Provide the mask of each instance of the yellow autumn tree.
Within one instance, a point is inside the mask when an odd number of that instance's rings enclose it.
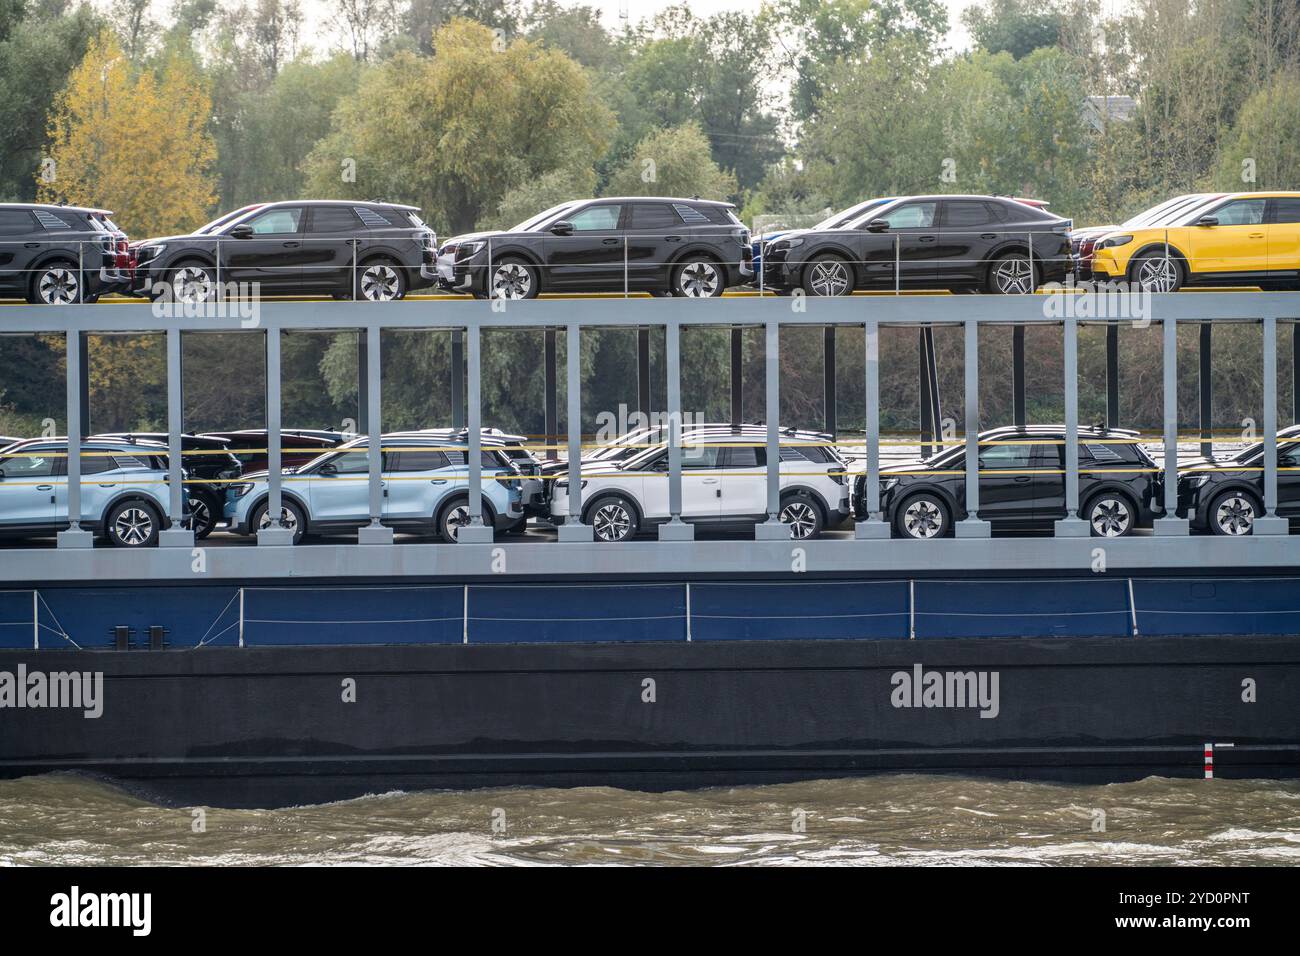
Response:
[[[200,225],[217,199],[213,171],[217,146],[207,128],[211,112],[211,100],[190,63],[173,57],[157,75],[149,69],[137,70],[126,58],[111,33],[105,32],[91,42],[85,56],[56,100],[49,116],[50,151],[37,176],[39,199],[112,209],[118,222],[129,234],[141,237],[174,233]]]

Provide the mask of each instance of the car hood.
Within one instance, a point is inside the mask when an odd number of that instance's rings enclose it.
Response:
[[[439,246],[455,245],[478,240],[511,238],[520,237],[536,237],[544,234],[540,232],[525,232],[521,233],[501,231],[481,231],[458,235],[444,240]]]
[[[172,242],[186,241],[196,239],[211,239],[216,237],[205,235],[200,236],[195,234],[183,235],[175,235],[134,240],[129,241],[129,248],[138,248],[150,245],[161,244]]]

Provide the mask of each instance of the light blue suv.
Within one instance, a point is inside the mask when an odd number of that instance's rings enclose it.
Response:
[[[382,440],[383,524],[401,532],[439,535],[445,542],[456,543],[459,529],[469,522],[467,443],[408,432],[385,435]],[[294,532],[295,545],[307,534],[347,533],[369,523],[369,438],[360,438],[345,444],[296,469],[285,469],[282,487],[283,523]],[[499,530],[509,528],[522,518],[521,476],[501,450],[482,448],[482,511],[484,523]],[[230,530],[247,536],[269,525],[267,472],[252,473],[228,488],[224,514]]]
[[[82,444],[81,471],[81,527],[100,535],[115,546],[136,548],[156,546],[160,530],[169,526],[167,448],[156,442],[116,440],[88,440]],[[45,537],[68,528],[67,440],[63,438],[25,440],[4,448],[0,456],[0,537]]]

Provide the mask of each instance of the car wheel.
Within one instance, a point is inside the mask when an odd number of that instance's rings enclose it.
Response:
[[[170,292],[170,299],[165,292],[162,297],[169,301],[190,304],[197,304],[216,300],[217,284],[214,269],[204,263],[190,262],[179,265],[168,274],[168,281]]]
[[[820,535],[824,525],[821,509],[812,498],[804,494],[789,496],[782,503],[778,518],[782,523],[790,526],[790,538],[795,539],[813,539]]]
[[[716,297],[721,296],[726,287],[722,269],[715,261],[705,258],[694,258],[682,263],[673,271],[672,294],[679,297]]]
[[[1209,525],[1213,534],[1224,536],[1244,536],[1252,533],[1254,522],[1261,510],[1258,501],[1250,494],[1237,490],[1230,490],[1217,496],[1212,500],[1208,512]]]
[[[1130,267],[1129,274],[1131,285],[1149,292],[1175,292],[1183,285],[1185,278],[1181,262],[1176,258],[1166,255],[1157,249],[1135,257]]]
[[[105,521],[105,536],[113,546],[131,548],[152,547],[157,545],[161,521],[158,510],[149,504],[138,501],[126,501],[114,506],[109,512]]]
[[[628,540],[636,535],[639,529],[639,523],[635,507],[626,499],[621,497],[601,498],[588,508],[584,522],[592,526],[595,540],[605,542],[615,542]]]
[[[406,279],[402,270],[390,260],[380,259],[363,264],[357,282],[357,290],[360,298],[371,302],[386,302],[398,300],[406,295]]]
[[[998,294],[1031,294],[1037,289],[1036,267],[1028,255],[1021,253],[1011,253],[995,260],[990,268],[988,286],[990,292]]]
[[[293,502],[288,500],[282,500],[281,519],[282,526],[293,533],[292,544],[300,544],[305,534],[306,520],[301,508]],[[251,519],[251,525],[257,532],[271,527],[268,502],[262,502],[254,512]]]
[[[48,264],[37,270],[32,280],[27,299],[30,304],[59,305],[73,304],[83,300],[83,291],[76,264],[61,261]]]
[[[933,494],[926,493],[917,495],[906,500],[897,512],[896,525],[897,530],[902,537],[924,540],[940,537],[947,533],[951,521],[946,503]]]
[[[489,291],[492,298],[518,300],[535,298],[540,290],[535,270],[521,259],[508,257],[501,260],[493,267],[490,277]]]
[[[197,540],[205,539],[215,529],[221,510],[219,501],[213,496],[202,492],[196,492],[189,495],[190,519],[190,526]]]
[[[1089,501],[1084,513],[1093,536],[1113,538],[1129,535],[1134,527],[1134,508],[1125,496],[1113,493],[1103,493]]]
[[[459,498],[446,505],[440,512],[436,522],[438,534],[445,543],[458,544],[458,534],[460,529],[470,524],[470,516],[467,498]],[[482,521],[489,527],[493,527],[495,523],[494,516],[485,500],[481,507]]]
[[[845,296],[852,293],[854,284],[852,273],[848,263],[835,255],[822,255],[811,260],[805,268],[802,286],[806,295],[821,296]]]

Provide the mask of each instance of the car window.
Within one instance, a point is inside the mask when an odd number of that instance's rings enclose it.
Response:
[[[97,452],[93,452],[81,454],[80,460],[82,476],[101,474],[111,471],[116,470],[118,466],[113,457]]]
[[[1300,223],[1300,198],[1277,198],[1275,202],[1274,223]]]
[[[312,208],[309,224],[309,232],[314,233],[339,233],[354,234],[360,230],[360,221],[355,213],[347,207],[325,206]]]
[[[622,206],[617,204],[602,204],[588,207],[572,215],[569,220],[572,224],[575,232],[609,230],[617,229],[621,213]]]
[[[917,202],[902,205],[873,219],[879,218],[887,222],[890,228],[894,229],[903,228],[929,228],[933,226],[937,206],[937,202]]]
[[[1227,203],[1211,214],[1218,220],[1218,225],[1250,225],[1263,223],[1266,199],[1242,199],[1233,201]]]
[[[338,474],[363,474],[368,473],[369,467],[368,454],[367,450],[357,450],[343,453],[332,460],[329,464],[333,464]]]
[[[985,225],[994,221],[986,204],[980,201],[949,201],[945,204],[944,221],[945,228],[959,229],[963,227],[969,227]]]
[[[19,209],[2,209],[0,213],[0,236],[19,235],[30,233],[34,230],[34,221],[32,216],[28,211]]]
[[[273,235],[298,233],[303,210],[299,208],[279,208],[270,210],[254,217],[248,221],[255,235]]]
[[[755,469],[765,465],[766,458],[765,453],[766,449],[753,446],[729,448],[725,467],[737,469]]]
[[[417,472],[432,471],[448,467],[448,457],[444,452],[433,450],[403,450],[398,453],[395,471],[400,472]]]
[[[987,446],[979,451],[979,465],[981,470],[995,470],[1002,471],[1015,470],[1020,471],[1029,469],[1031,453],[1033,446],[1025,444]]]
[[[7,480],[48,477],[55,473],[56,463],[60,460],[45,450],[34,450],[26,453],[32,457],[15,456],[0,459],[0,467]]]
[[[720,449],[715,445],[703,445],[691,447],[682,447],[682,470],[702,470],[716,468]]]
[[[682,225],[682,220],[674,210],[667,203],[639,203],[632,206],[629,228],[634,231],[641,232],[651,232],[662,230],[678,228]]]

